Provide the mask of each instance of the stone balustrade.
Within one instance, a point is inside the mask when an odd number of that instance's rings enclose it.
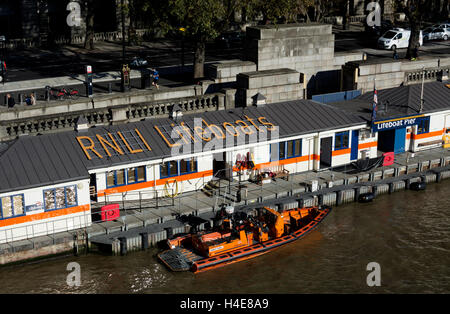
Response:
[[[190,97],[150,102],[138,103],[113,107],[102,107],[95,109],[89,109],[81,111],[72,111],[65,114],[60,113],[54,115],[12,120],[3,122],[0,126],[0,141],[10,140],[23,135],[33,135],[74,129],[77,120],[80,115],[84,115],[90,126],[99,125],[105,125],[137,121],[148,118],[168,117],[173,105],[179,105],[185,114],[223,109],[226,99],[226,94],[222,93],[216,93]],[[121,121],[121,117],[127,117]]]
[[[415,84],[422,82],[423,78],[425,82],[436,81],[438,78],[441,71],[450,71],[450,66],[449,66],[442,68],[438,67],[432,68],[428,68],[421,70],[408,71],[406,72],[405,73],[404,85],[408,85]]]

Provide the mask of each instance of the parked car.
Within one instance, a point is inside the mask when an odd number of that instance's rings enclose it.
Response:
[[[440,24],[436,24],[431,27],[437,28],[441,28],[448,29],[450,28],[450,23],[442,23]]]
[[[215,39],[215,43],[221,47],[229,48],[235,46],[240,46],[243,42],[245,35],[243,32],[225,32],[221,34]]]
[[[439,40],[448,40],[448,39],[450,35],[450,28],[445,29],[443,28],[438,28],[428,27],[423,31],[424,41]]]
[[[396,28],[391,30],[390,30],[383,34],[378,40],[378,48],[392,50],[399,48],[408,48],[410,36],[412,31],[400,28]],[[419,41],[419,45],[422,46],[423,44],[423,34],[420,30]]]

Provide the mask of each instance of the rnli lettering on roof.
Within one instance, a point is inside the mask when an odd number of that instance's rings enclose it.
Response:
[[[377,132],[400,128],[402,128],[419,124],[424,118],[424,117],[425,116],[421,115],[419,116],[407,117],[396,119],[380,121],[375,121],[372,126],[372,130],[373,132]]]
[[[171,130],[167,130],[162,126],[154,126],[155,131],[170,148],[180,146],[184,143],[210,142],[213,138],[224,139],[228,136],[233,137],[238,137],[244,135],[251,135],[260,132],[265,133],[278,129],[275,125],[271,123],[263,116],[256,118],[251,118],[244,114],[243,119],[239,119],[232,122],[224,122],[220,124],[209,123],[203,119],[198,119],[199,123],[195,124],[190,127],[183,122],[178,125],[172,123],[170,126]],[[88,159],[109,157],[122,155],[135,154],[152,150],[150,145],[139,130],[136,127],[134,130],[120,131],[110,133],[76,137],[81,148]]]
[[[266,132],[265,129],[272,131],[276,129],[276,126],[268,121],[265,117],[251,118],[246,115],[245,114],[243,119],[239,119],[233,122],[225,122],[218,124],[209,123],[203,119],[198,119],[201,121],[198,125],[194,125],[192,129],[184,123],[186,122],[181,122],[179,126],[172,124],[171,126],[173,130],[182,141],[175,142],[163,132],[162,128],[158,126],[154,126],[155,129],[169,147],[181,146],[183,141],[185,144],[201,142],[210,142],[213,138],[224,139],[228,136],[238,137],[242,135],[251,135],[257,132]]]
[[[134,131],[122,132],[118,131],[114,133],[109,133],[102,135],[97,134],[95,136],[78,136],[77,140],[86,156],[90,160],[96,157],[102,159],[106,156],[119,155],[134,154],[142,152],[145,150],[151,151],[151,147],[142,135],[140,131],[136,128]]]

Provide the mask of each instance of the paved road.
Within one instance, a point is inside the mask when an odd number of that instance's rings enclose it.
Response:
[[[90,51],[81,48],[81,45],[65,46],[59,49],[53,51],[45,50],[31,49],[20,51],[9,52],[7,57],[8,65],[8,74],[6,82],[11,81],[16,81],[38,79],[42,78],[64,76],[84,73],[84,67],[89,64],[93,66],[94,72],[118,71],[121,67],[122,63],[122,47],[120,43],[108,43],[96,43],[97,49]],[[130,60],[135,56],[141,55],[148,60],[150,66],[155,67],[181,65],[183,52],[179,42],[160,41],[152,43],[145,43],[141,46],[137,47],[127,47],[126,59]],[[238,59],[242,57],[242,48],[236,47],[225,49],[209,45],[206,51],[206,62],[230,59]],[[193,63],[193,47],[187,44],[185,48],[184,55],[185,64]]]
[[[339,30],[341,29],[335,27],[333,31],[335,34],[335,52],[356,51],[361,51],[367,54],[368,58],[393,58],[393,51],[387,50],[377,49],[376,45],[377,43],[377,38],[369,38],[364,32],[361,26],[352,25],[351,29],[347,31]],[[427,42],[419,49],[419,55],[441,55],[450,54],[450,40],[446,41],[437,41]],[[406,54],[406,48],[398,49],[399,57],[404,58]]]
[[[6,83],[37,79],[72,75],[84,73],[84,67],[88,64],[92,65],[95,73],[119,70],[122,63],[122,47],[120,43],[102,42],[96,44],[96,49],[88,52],[79,45],[67,45],[53,51],[47,50],[32,49],[10,52],[8,54],[8,74]],[[131,60],[133,56],[141,55],[149,61],[150,66],[157,67],[180,65],[183,53],[180,41],[161,41],[145,42],[141,46],[127,47],[127,59]],[[357,25],[352,25],[351,29],[347,31],[334,27],[333,31],[336,37],[335,52],[356,51],[364,51],[371,58],[392,58],[392,51],[376,49],[376,39],[366,37],[362,27]],[[212,44],[207,46],[206,55],[206,62],[230,59],[243,59],[243,47],[222,48]],[[450,54],[450,40],[427,43],[420,49],[419,55],[427,54],[431,55]],[[189,73],[182,74],[176,73],[171,75],[161,75],[160,85],[176,86],[194,83]],[[185,65],[193,62],[193,49],[192,44],[186,44],[184,52]],[[94,92],[107,91],[108,83],[102,83],[94,87]],[[407,49],[399,49],[400,58],[404,57]],[[140,84],[140,80],[134,80],[133,83],[137,88]],[[80,84],[76,88],[84,91],[84,86]],[[113,83],[113,90],[118,90],[119,86]]]

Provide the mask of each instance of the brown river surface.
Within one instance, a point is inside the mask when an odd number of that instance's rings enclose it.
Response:
[[[366,204],[354,203],[336,207],[317,229],[302,239],[257,258],[195,275],[191,273],[171,273],[156,260],[157,249],[132,253],[126,256],[108,256],[92,253],[87,255],[60,257],[32,263],[0,267],[0,293],[189,293],[365,293],[450,293],[450,181],[439,184],[429,184],[426,192],[403,191],[377,197],[374,202]],[[69,272],[66,268],[69,262],[78,262],[81,268],[81,287],[69,287],[65,281]],[[381,267],[381,287],[367,287],[366,278],[370,272],[366,268],[369,262],[377,262]]]

